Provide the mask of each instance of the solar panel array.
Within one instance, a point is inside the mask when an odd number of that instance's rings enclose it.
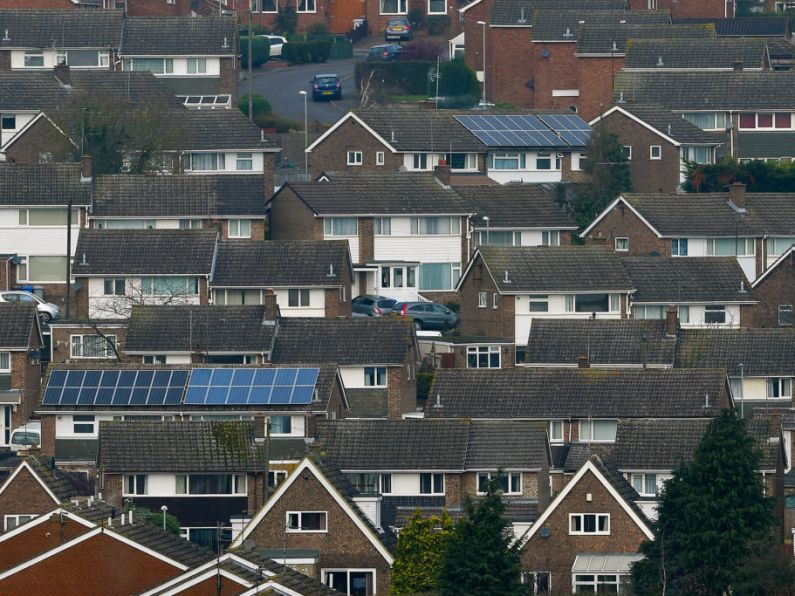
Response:
[[[546,114],[543,115],[456,115],[455,119],[488,147],[524,147],[555,148],[569,146],[585,146],[590,135],[590,128],[582,119],[575,115],[559,114]]]
[[[196,368],[191,371],[184,403],[188,405],[283,405],[308,404],[312,401],[319,372],[318,368],[266,368],[256,369]]]
[[[42,405],[66,405],[89,406],[96,405],[119,406],[147,406],[180,405],[189,373],[188,370],[150,370],[56,370],[51,373]]]

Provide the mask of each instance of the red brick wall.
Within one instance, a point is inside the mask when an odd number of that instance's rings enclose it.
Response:
[[[753,290],[753,296],[759,303],[751,308],[750,327],[778,327],[778,305],[795,305],[795,262],[791,256],[768,274],[766,278]]]
[[[563,502],[550,516],[543,525],[551,530],[549,538],[542,538],[536,533],[523,548],[521,558],[523,571],[551,571],[551,586],[554,593],[571,593],[572,567],[577,553],[633,553],[637,551],[641,542],[646,538],[643,533],[593,474],[589,471],[585,474]],[[569,513],[610,513],[610,534],[605,536],[569,535]],[[586,498],[589,493],[593,496],[590,502]]]
[[[56,363],[63,362],[70,359],[71,353],[71,335],[91,335],[97,333],[92,327],[76,325],[71,327],[59,326],[55,326],[51,328],[51,338],[53,348],[52,357],[52,362]],[[129,357],[124,354],[124,350],[126,345],[126,327],[106,327],[98,326],[97,329],[101,334],[116,336],[116,345],[123,362],[131,362],[136,361],[140,362],[140,357],[135,358]],[[116,359],[89,359],[96,362],[102,362],[113,363]]]
[[[624,56],[617,57],[585,57],[577,58],[578,88],[580,92],[579,103],[579,114],[587,122],[609,109],[612,105],[613,91],[613,85],[615,74],[619,72],[624,63]]]
[[[324,291],[325,305],[325,316],[329,318],[340,317],[350,317],[352,313],[351,299],[352,299],[350,282],[345,282],[345,302],[341,301],[340,288],[329,288]]]
[[[4,0],[3,4],[3,8],[12,9],[73,9],[78,7],[70,0]]]
[[[470,270],[468,275],[459,292],[460,300],[460,325],[461,335],[496,338],[514,338],[515,328],[515,301],[513,296],[498,296],[498,309],[493,309],[493,295],[497,289],[480,256]],[[479,308],[479,292],[488,292],[487,308]]]
[[[323,240],[323,222],[321,218],[315,217],[307,205],[295,194],[291,188],[287,187],[280,191],[270,205],[270,234],[272,240]]]
[[[59,503],[49,496],[41,484],[28,469],[24,467],[0,495],[0,531],[4,530],[5,515],[25,515],[30,514],[41,515],[55,508]]]
[[[649,256],[651,252],[657,252],[662,256],[671,257],[670,240],[658,238],[629,208],[620,203],[612,211],[607,214],[585,238],[587,244],[605,245],[614,250],[616,237],[628,237],[630,243],[628,255],[635,256]]]
[[[58,515],[48,521],[5,541],[0,551],[0,570],[5,570],[45,552],[79,536],[91,530],[65,516],[63,525]],[[7,589],[5,583],[2,588]],[[55,509],[54,505],[51,509]]]
[[[535,63],[534,90],[535,109],[568,109],[572,105],[579,106],[579,97],[552,97],[552,90],[571,90],[580,88],[577,73],[577,59],[574,55],[576,47],[576,42],[569,43],[565,42],[559,43],[535,42],[532,46]],[[550,53],[548,57],[542,57],[545,51]]]
[[[349,568],[376,569],[376,588],[378,593],[388,594],[390,581],[390,567],[368,539],[342,509],[313,474],[306,469],[295,480],[280,499],[254,529],[249,536],[259,548],[306,548],[318,550],[318,569]],[[327,511],[327,533],[285,533],[287,511]]]
[[[518,108],[532,108],[536,106],[533,88],[528,87],[528,82],[534,79],[534,70],[535,58],[531,41],[532,28],[487,28],[487,68],[486,75],[487,99],[492,102],[504,102],[512,104]],[[476,25],[471,37],[467,33],[467,51],[471,43],[475,47],[475,51],[482,52],[482,27]]]
[[[711,18],[730,17],[734,16],[733,11],[733,3],[729,0],[724,8],[724,0],[656,0],[656,8],[660,10],[670,10],[673,19],[692,18]],[[628,0],[630,10],[645,10],[649,9],[648,0]]]
[[[325,171],[353,171],[378,172],[382,171],[391,172],[397,171],[403,164],[403,154],[390,152],[388,148],[378,140],[358,122],[353,119],[349,119],[338,127],[334,132],[313,149],[309,155],[310,169],[312,176],[316,176]],[[362,166],[347,166],[347,150],[362,151],[363,156]],[[384,152],[385,165],[380,166],[376,165],[376,152]],[[394,134],[399,135],[401,130],[396,130]]]
[[[7,161],[25,164],[40,164],[40,156],[44,153],[51,153],[55,162],[66,161],[76,149],[45,118],[41,118],[27,130],[23,135],[10,146],[6,152]]]
[[[174,4],[169,4],[164,0],[126,0],[126,8],[129,16],[189,16],[191,13],[191,0],[174,0]]]

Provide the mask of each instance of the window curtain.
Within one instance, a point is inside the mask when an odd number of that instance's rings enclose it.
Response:
[[[420,265],[420,290],[450,290],[452,287],[452,280],[451,267],[449,263],[424,263]]]

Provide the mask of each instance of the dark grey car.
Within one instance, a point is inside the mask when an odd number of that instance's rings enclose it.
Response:
[[[417,330],[441,330],[443,331],[454,328],[458,325],[459,317],[457,313],[442,305],[430,302],[402,302],[395,305],[392,310],[393,313],[401,316],[411,316],[414,320],[414,325]]]
[[[361,295],[353,299],[352,304],[352,312],[353,316],[381,316],[390,313],[397,301],[388,297],[373,295]]]

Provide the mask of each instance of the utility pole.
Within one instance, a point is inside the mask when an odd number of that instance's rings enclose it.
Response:
[[[248,112],[249,120],[253,123],[253,50],[252,14],[251,0],[248,1],[248,19],[247,34],[248,56]]]

